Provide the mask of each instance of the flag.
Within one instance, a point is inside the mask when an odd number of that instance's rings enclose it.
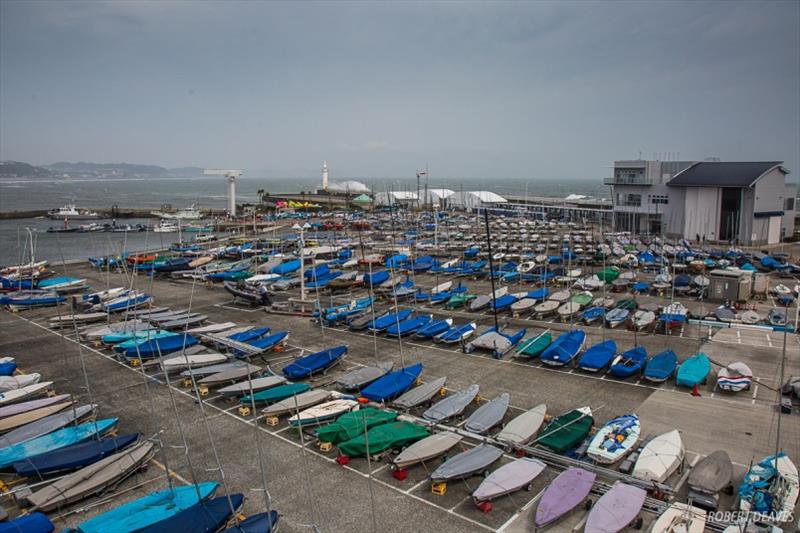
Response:
[[[422,176],[427,176],[427,171],[425,170],[419,171],[418,169],[417,174],[417,178],[421,177]]]

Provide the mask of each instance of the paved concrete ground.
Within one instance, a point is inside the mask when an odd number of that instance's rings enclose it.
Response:
[[[306,531],[311,523],[326,531],[372,531],[373,516],[382,531],[529,531],[537,497],[559,470],[549,467],[532,489],[497,501],[493,513],[481,513],[468,496],[481,480],[476,477],[461,483],[450,483],[444,496],[432,495],[425,474],[439,463],[411,468],[407,481],[394,480],[386,462],[367,464],[366,459],[355,459],[345,468],[334,463],[334,453],[324,453],[284,423],[269,428],[259,419],[257,427],[237,413],[236,404],[212,394],[204,401],[205,417],[191,394],[177,383],[165,388],[162,377],[151,369],[145,375],[112,359],[107,353],[78,345],[70,330],[59,336],[42,325],[59,309],[42,309],[16,314],[0,313],[0,354],[16,356],[24,372],[38,372],[55,381],[55,388],[101,404],[100,416],[120,416],[120,432],[139,431],[149,436],[160,431],[167,448],[156,459],[174,469],[181,479],[220,479],[211,445],[213,438],[229,489],[247,494],[246,514],[264,509],[257,445],[261,446],[272,503],[284,516],[285,531]],[[259,324],[292,331],[287,352],[269,355],[268,362],[278,370],[292,357],[345,342],[350,348],[346,362],[315,383],[318,387],[355,366],[390,357],[397,365],[424,362],[424,380],[447,375],[449,390],[479,382],[484,399],[509,391],[513,407],[506,419],[540,403],[547,403],[549,412],[556,415],[585,404],[594,408],[596,424],[620,414],[635,412],[642,420],[643,434],[657,434],[673,428],[681,429],[689,463],[719,448],[726,449],[737,465],[737,483],[747,464],[775,451],[778,414],[774,407],[783,335],[758,331],[723,330],[709,334],[706,328],[689,328],[670,336],[588,328],[587,347],[605,336],[615,339],[622,350],[641,343],[651,354],[670,346],[683,360],[701,348],[718,362],[745,361],[754,371],[759,383],[751,391],[735,394],[720,392],[711,378],[698,398],[670,382],[657,387],[633,378],[627,381],[570,370],[544,368],[537,362],[509,358],[494,360],[483,354],[464,355],[457,347],[444,347],[424,341],[403,340],[402,346],[394,339],[328,328],[323,330],[306,318],[272,314],[231,304],[229,295],[219,287],[211,289],[183,282],[146,280],[143,276],[135,283],[155,296],[158,306],[188,307],[208,315],[211,321],[234,321],[241,324]],[[800,415],[781,415],[781,447],[795,460],[800,459]],[[156,465],[122,487],[149,479],[159,479],[115,499],[111,506],[164,483],[163,474]],[[110,279],[83,267],[71,267],[68,274],[86,276],[95,288],[123,283],[122,275],[112,274]],[[800,374],[800,346],[795,335],[788,337],[786,374]],[[512,324],[528,325],[531,336],[545,328],[562,331],[570,325],[505,319]],[[561,532],[579,524],[586,514],[581,510],[553,529]],[[62,525],[69,525],[95,514],[101,507],[65,516]],[[682,472],[669,480],[681,494],[686,491]],[[416,281],[423,286],[434,286],[433,276],[422,276]],[[91,393],[86,389],[82,369],[85,364]],[[184,455],[181,432],[185,436],[190,454]],[[483,314],[479,321],[489,324],[492,317]]]

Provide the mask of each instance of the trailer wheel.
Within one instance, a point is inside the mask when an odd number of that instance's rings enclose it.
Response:
[[[586,510],[590,510],[593,504],[593,502],[591,499],[587,499],[584,506]]]
[[[642,528],[643,524],[643,519],[640,517],[638,517],[635,522],[634,525],[634,529],[640,530]]]

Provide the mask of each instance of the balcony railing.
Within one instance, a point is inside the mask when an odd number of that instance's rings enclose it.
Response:
[[[608,177],[603,180],[605,185],[638,185],[649,186],[653,185],[653,180],[649,178],[645,177],[637,177],[633,178],[622,176],[618,177]]]

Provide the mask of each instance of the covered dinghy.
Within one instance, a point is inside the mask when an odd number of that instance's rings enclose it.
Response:
[[[543,492],[536,510],[534,522],[536,527],[544,527],[558,520],[579,505],[589,495],[597,474],[579,468],[571,467],[560,474]]]
[[[392,422],[397,418],[398,413],[370,407],[366,407],[359,410],[346,413],[342,415],[334,422],[316,430],[317,439],[321,442],[329,442],[335,444],[349,440],[363,434],[365,429],[369,429],[376,426]]]
[[[236,525],[225,530],[221,533],[271,533],[276,530],[279,519],[279,515],[277,511],[273,511],[260,513],[252,515],[241,521]]]
[[[526,333],[526,328],[521,329],[515,333],[507,333],[499,332],[495,329],[491,328],[466,345],[466,352],[470,353],[477,349],[485,350],[491,352],[492,356],[496,358],[501,357],[519,343]]]
[[[472,494],[473,500],[477,503],[488,501],[521,489],[529,485],[547,466],[538,459],[523,457],[506,464],[491,473],[478,487]]]
[[[370,400],[377,402],[383,402],[391,399],[401,394],[410,388],[422,372],[423,366],[421,362],[389,373],[376,380],[362,390],[361,395]]]
[[[43,514],[39,512],[35,512],[30,514],[20,516],[12,520],[5,520],[0,523],[0,533],[50,533],[55,531],[55,527],[49,519]]]
[[[398,421],[380,425],[367,430],[366,434],[362,434],[340,444],[338,449],[343,456],[354,457],[369,454],[376,454],[391,448],[402,447],[417,441],[428,436],[430,432],[423,426],[405,421]],[[367,439],[370,444],[367,448]]]
[[[103,513],[82,523],[75,528],[75,533],[107,533],[111,531],[140,531],[195,505],[198,501],[198,493],[201,500],[205,500],[213,495],[218,486],[218,482],[204,482],[197,485],[178,486],[154,492]]]
[[[315,373],[320,372],[335,364],[347,353],[348,349],[347,345],[341,345],[302,357],[281,370],[285,376],[290,379],[302,379],[310,376]]]
[[[647,494],[644,489],[623,483],[616,483],[612,488],[597,500],[589,513],[584,531],[594,531],[608,533],[615,533],[635,522],[640,529],[641,525],[637,520],[638,515],[644,503]]]
[[[502,450],[493,446],[486,444],[482,444],[461,453],[451,458],[438,467],[435,471],[431,473],[430,478],[435,482],[440,482],[455,479],[462,479],[484,471],[504,454]]]
[[[140,531],[144,533],[174,533],[183,531],[195,533],[214,533],[220,530],[242,506],[245,497],[239,493],[226,496],[222,496],[198,503],[150,526]]]
[[[20,476],[33,477],[38,477],[54,473],[78,469],[96,462],[109,455],[119,452],[133,443],[139,438],[139,433],[130,434],[90,441],[66,447],[59,450],[47,452],[13,464],[14,471]]]

